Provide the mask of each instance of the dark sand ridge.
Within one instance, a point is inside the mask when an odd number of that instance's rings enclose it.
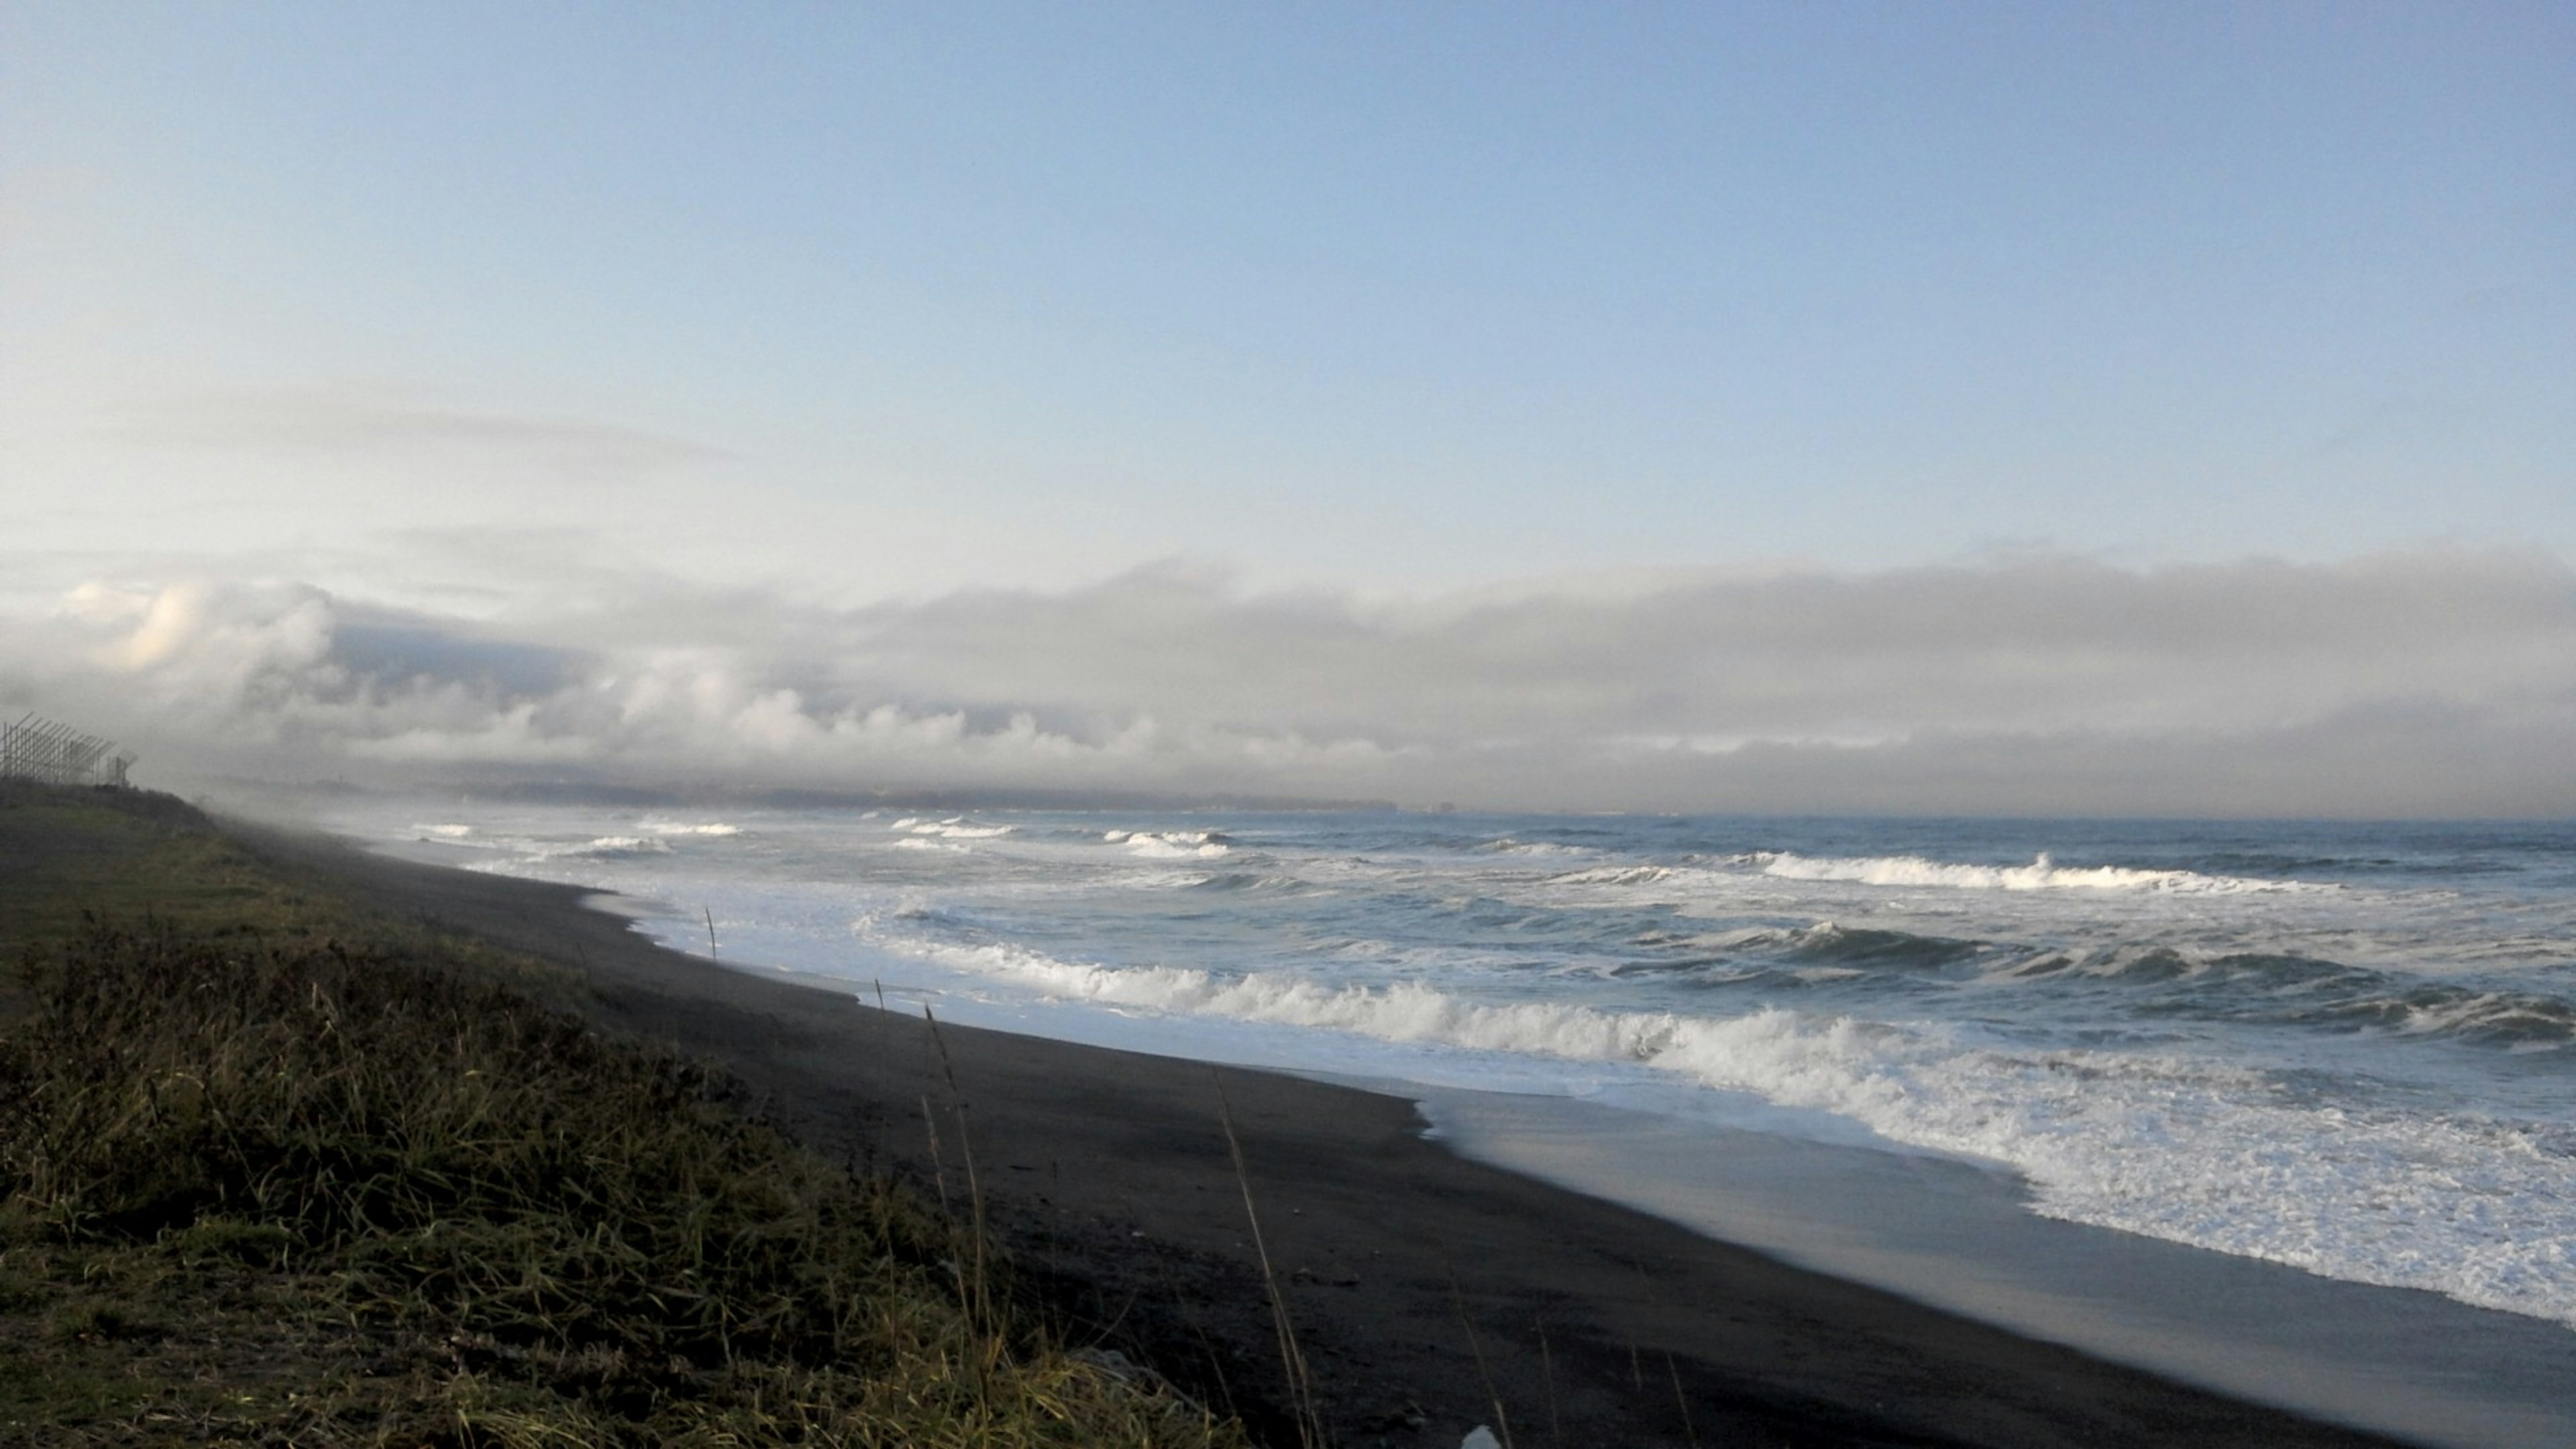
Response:
[[[1775,1261],[1635,1212],[1463,1159],[1425,1140],[1410,1102],[1298,1078],[943,1025],[944,1062],[921,1018],[668,951],[582,901],[591,892],[396,860],[316,837],[242,826],[263,848],[348,879],[379,905],[586,970],[599,988],[601,1022],[727,1064],[775,1122],[824,1152],[932,1178],[926,1107],[938,1117],[946,1190],[962,1207],[968,1193],[953,1101],[964,1099],[966,1131],[991,1228],[1069,1320],[1070,1332],[1127,1347],[1278,1444],[1296,1444],[1273,1325],[1219,1106],[1229,1114],[1330,1443],[1452,1448],[1472,1425],[1503,1423],[1515,1445],[2361,1446],[2395,1442],[2211,1394]]]

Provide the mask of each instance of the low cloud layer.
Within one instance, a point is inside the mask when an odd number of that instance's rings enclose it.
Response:
[[[600,581],[590,597],[477,620],[399,609],[298,583],[221,577],[96,582],[0,618],[0,708],[43,710],[142,749],[141,778],[225,775],[397,783],[503,775],[639,784],[1235,792],[1574,809],[2354,815],[2576,815],[2576,573],[2540,555],[2421,552],[2320,567],[2261,562],[2135,571],[2064,557],[1877,573],[1654,580],[1411,600],[1241,589],[1221,574],[1166,565],[1064,593],[978,591],[849,610],[644,577]]]

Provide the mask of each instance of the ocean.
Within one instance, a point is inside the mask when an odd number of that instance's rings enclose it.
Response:
[[[2576,1345],[2576,825],[1782,819],[1389,812],[672,810],[371,798],[337,804],[323,823],[366,841],[504,874],[597,886],[662,941],[736,968],[776,971],[958,1022],[1353,1080],[1413,1095],[1458,1148],[1841,1272],[2140,1362],[2320,1410],[2373,1391],[2400,1402],[2356,1416],[2436,1438],[2472,1409],[2492,1417],[2461,1442],[2548,1442],[2566,1428]]]

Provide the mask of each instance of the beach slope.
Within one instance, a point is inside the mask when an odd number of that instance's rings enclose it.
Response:
[[[1324,1436],[1341,1445],[1452,1445],[1479,1423],[1524,1444],[2352,1445],[2392,1441],[2205,1392],[1788,1265],[1634,1212],[1463,1159],[1426,1140],[1411,1102],[1291,1077],[943,1025],[835,993],[661,949],[567,888],[364,854],[327,838],[242,826],[264,851],[342,878],[381,906],[586,971],[600,1023],[724,1063],[777,1123],[827,1154],[914,1174],[985,1219],[1074,1334],[1135,1354],[1277,1443],[1297,1443],[1300,1395],[1290,1389],[1264,1279],[1278,1282]]]

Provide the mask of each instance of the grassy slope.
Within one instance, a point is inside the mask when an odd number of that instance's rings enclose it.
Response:
[[[217,832],[197,812],[171,797],[140,792],[109,793],[0,781],[0,962],[48,964],[79,932],[85,913],[138,922],[149,916],[203,934],[235,934],[247,929],[277,933],[311,929],[334,913],[307,891],[261,870],[254,858]],[[23,1017],[34,999],[21,971],[12,970],[0,984],[0,1025]]]
[[[289,877],[167,797],[0,786],[0,951],[17,966],[0,998],[0,1443],[1223,1444],[1240,1435],[1146,1381],[1059,1351],[1014,1314],[973,1237],[889,1184],[852,1179],[724,1108],[722,1083],[659,1054],[603,1041],[542,1001],[578,990],[558,972],[373,916],[316,879]]]

